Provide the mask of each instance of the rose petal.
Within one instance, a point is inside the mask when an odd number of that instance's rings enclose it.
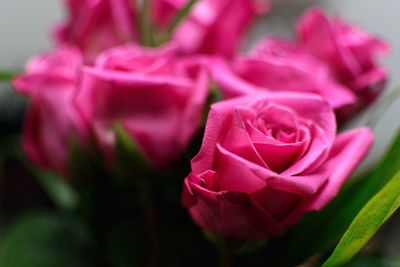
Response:
[[[199,185],[193,177],[191,173],[185,181],[184,186],[183,199],[193,219],[199,226],[223,237],[233,238],[258,239],[273,235],[281,235],[283,230],[277,221],[256,201],[244,193],[232,192],[227,191],[219,192],[212,192]]]
[[[309,199],[305,199],[303,203],[284,220],[281,224],[289,226],[296,223],[305,212],[310,211],[318,211],[328,204],[337,194],[345,181],[365,157],[373,141],[373,134],[369,128],[358,128],[344,133],[338,136],[337,140],[336,140],[329,159],[317,172],[321,172],[326,173],[327,177],[329,178],[324,185],[315,196]]]
[[[215,156],[213,170],[219,174],[219,186],[220,190],[244,192],[251,193],[266,186],[265,179],[270,175],[277,176],[265,168],[232,153],[219,144],[216,144],[217,150]]]
[[[338,136],[334,144],[331,152],[327,161],[324,165],[324,168],[331,170],[328,182],[318,195],[317,195],[308,209],[311,210],[319,210],[335,197],[344,182],[359,164],[360,162],[365,156],[373,142],[373,134],[369,128],[358,128],[344,133]]]
[[[248,94],[257,93],[258,90],[262,91],[265,90],[269,90],[266,88],[258,88],[257,86],[253,85],[242,79],[237,75],[233,71],[224,60],[217,58],[211,60],[210,65],[212,77],[226,98],[230,98],[234,97]]]
[[[229,147],[229,151],[252,162],[264,167],[268,167],[262,158],[253,145],[247,131],[245,124],[245,120],[254,120],[255,115],[252,111],[247,109],[243,107],[237,107],[233,116],[232,125],[226,135],[221,141],[222,145],[225,147]]]

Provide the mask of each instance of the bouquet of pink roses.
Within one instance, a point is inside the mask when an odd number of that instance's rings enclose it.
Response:
[[[274,11],[267,0],[64,0],[68,13],[67,19],[54,30],[55,49],[34,57],[27,63],[24,73],[14,78],[12,83],[16,91],[27,96],[29,100],[21,141],[28,162],[20,155],[16,156],[39,181],[47,193],[49,203],[42,205],[41,210],[22,218],[10,229],[0,252],[0,266],[8,267],[97,266],[255,266],[342,266],[353,258],[400,205],[400,137],[396,139],[384,159],[353,179],[349,178],[366,156],[373,142],[373,132],[366,126],[351,128],[351,120],[373,103],[383,91],[388,75],[377,59],[388,51],[388,45],[373,34],[315,8],[307,10],[295,25],[295,35],[292,39],[265,36],[248,53],[238,51],[250,27],[258,18]]]

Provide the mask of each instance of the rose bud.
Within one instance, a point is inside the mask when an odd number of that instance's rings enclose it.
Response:
[[[311,9],[302,17],[298,23],[297,28],[299,43],[307,48],[313,55],[326,64],[337,81],[352,90],[357,97],[357,103],[341,110],[338,115],[340,120],[347,120],[359,111],[374,101],[384,88],[387,78],[387,73],[385,69],[376,63],[376,59],[379,55],[388,51],[388,47],[385,42],[361,29],[352,26],[337,18],[330,18],[321,11],[317,9]]]
[[[262,40],[249,55],[241,56],[234,60],[230,67],[227,62],[220,59],[215,59],[215,61],[211,66],[214,79],[226,97],[228,98],[256,92],[257,91],[288,91],[317,93],[327,101],[334,109],[338,109],[342,107],[356,102],[356,97],[351,90],[335,82],[332,78],[327,68],[320,62],[294,43],[285,40],[272,38]]]
[[[81,66],[82,62],[81,54],[76,50],[66,46],[62,46],[51,52],[35,57],[27,64],[26,72],[23,76],[19,77],[14,80],[14,86],[18,92],[25,94],[30,98],[31,102],[26,119],[23,132],[23,148],[28,157],[38,166],[64,175],[68,175],[70,142],[71,138],[84,142],[86,134],[86,130],[82,120],[79,114],[74,107],[73,102],[73,98],[78,78],[78,72]]]
[[[132,44],[111,49],[101,54],[97,59],[94,67],[88,67],[83,72],[83,76],[76,102],[79,109],[92,130],[99,147],[110,162],[114,162],[116,139],[115,125],[119,123],[138,146],[141,153],[155,168],[163,168],[176,159],[184,150],[199,127],[205,102],[208,92],[208,76],[202,63],[194,58],[188,59],[182,59],[176,56],[176,48],[171,45],[160,48],[144,48]]]
[[[67,7],[69,16],[66,22],[55,29],[55,37],[59,43],[65,43],[79,47],[84,54],[86,62],[91,63],[100,52],[107,48],[117,45],[123,44],[132,41],[137,40],[137,28],[135,24],[136,18],[136,9],[132,1],[128,0],[64,0],[65,6]]]
[[[212,105],[207,121],[205,134],[200,152],[191,162],[192,171],[184,182],[182,200],[194,221],[202,228],[220,237],[249,240],[262,239],[283,234],[288,227],[296,223],[305,212],[320,210],[336,196],[341,186],[365,156],[372,142],[373,136],[368,128],[360,128],[337,135],[334,112],[328,103],[315,94],[291,93],[261,93],[220,102]]]
[[[266,13],[269,9],[269,1],[265,0],[258,1],[252,0],[199,0],[192,8],[190,12],[177,28],[172,37],[186,54],[216,54],[229,57],[232,57],[238,48],[242,37],[248,28],[254,21],[258,15]],[[160,24],[166,24],[189,2],[186,0],[153,0],[153,12],[156,19]]]

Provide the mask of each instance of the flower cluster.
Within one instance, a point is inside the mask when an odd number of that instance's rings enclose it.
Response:
[[[320,210],[335,197],[343,184],[367,153],[373,138],[370,130],[364,127],[338,133],[339,127],[373,102],[383,89],[388,74],[377,62],[377,56],[388,50],[387,45],[380,39],[335,17],[331,18],[320,10],[312,9],[306,12],[297,24],[295,37],[291,40],[274,37],[263,38],[250,52],[240,54],[238,50],[245,33],[258,16],[268,13],[271,4],[265,0],[159,0],[143,1],[117,0],[64,0],[69,12],[67,20],[54,30],[57,45],[54,50],[34,58],[27,64],[25,73],[14,81],[15,89],[31,98],[23,135],[23,144],[26,154],[37,166],[71,178],[70,161],[71,141],[77,142],[82,150],[96,149],[111,169],[116,163],[117,126],[121,126],[146,161],[157,171],[167,169],[183,155],[196,134],[202,134],[202,120],[209,110],[200,151],[191,163],[191,172],[183,182],[182,201],[193,219],[202,228],[221,237],[254,240],[282,234],[306,212]],[[212,85],[216,85],[223,98],[209,106]]]

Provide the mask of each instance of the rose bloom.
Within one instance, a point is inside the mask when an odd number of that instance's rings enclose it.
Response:
[[[137,144],[143,156],[157,168],[163,168],[173,161],[182,153],[197,130],[201,121],[203,108],[208,92],[208,75],[201,61],[194,58],[186,59],[178,58],[175,46],[169,45],[159,48],[145,48],[132,44],[113,48],[101,54],[96,60],[94,67],[88,67],[84,69],[78,95],[76,99],[76,105],[90,127],[100,148],[108,160],[112,162],[115,155],[115,124],[120,123],[132,139]]]
[[[132,41],[137,40],[136,12],[136,8],[131,0],[63,0],[68,10],[68,17],[67,21],[55,29],[55,37],[60,44],[65,43],[76,46],[85,54],[85,62],[92,63],[96,56],[103,50],[113,46],[123,44]]]
[[[376,63],[376,59],[379,55],[388,51],[388,47],[385,42],[361,29],[352,26],[337,18],[330,18],[320,10],[316,9],[312,9],[305,13],[298,23],[297,28],[299,43],[305,47],[316,57],[327,65],[336,80],[352,90],[357,96],[357,102],[353,105],[344,109],[339,113],[339,117],[344,120],[349,118],[366,106],[373,102],[383,89],[387,79],[387,74],[386,70]]]
[[[68,175],[69,150],[71,138],[84,142],[86,134],[86,128],[79,114],[74,107],[73,102],[73,98],[78,78],[78,72],[82,63],[82,58],[80,52],[70,47],[62,46],[51,52],[38,56],[30,60],[26,68],[25,74],[14,80],[14,86],[18,92],[22,93],[27,95],[31,101],[27,116],[25,122],[23,133],[23,148],[28,157],[38,166],[62,174]]]
[[[198,0],[192,9],[173,34],[172,38],[180,47],[182,51],[188,54],[198,53],[203,54],[218,54],[223,56],[232,57],[239,46],[243,35],[258,15],[266,13],[269,9],[269,1],[265,0]],[[152,13],[155,21],[163,27],[170,24],[173,18],[188,2],[187,0],[152,0]]]
[[[248,239],[260,239],[283,234],[287,228],[297,222],[305,212],[320,210],[335,197],[344,182],[365,156],[373,140],[371,131],[366,128],[360,128],[337,135],[334,112],[328,103],[316,95],[303,93],[279,93],[269,94],[261,93],[212,104],[207,123],[205,134],[200,152],[191,162],[192,171],[185,180],[183,190],[182,201],[195,222],[202,228],[216,235],[227,238]]]
[[[335,109],[356,103],[356,97],[351,90],[335,82],[331,76],[327,67],[295,43],[286,40],[274,38],[266,38],[256,45],[249,55],[238,56],[232,63],[217,58],[210,64],[214,80],[220,88],[225,97],[229,98],[261,91],[284,91],[307,92],[319,94],[322,97]]]

